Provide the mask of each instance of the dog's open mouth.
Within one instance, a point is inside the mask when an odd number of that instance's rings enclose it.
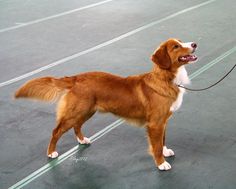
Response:
[[[197,60],[197,56],[195,55],[190,54],[188,55],[187,55],[179,57],[179,61],[184,62],[192,62]]]

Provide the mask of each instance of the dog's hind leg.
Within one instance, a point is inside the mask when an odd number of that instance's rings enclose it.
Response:
[[[56,145],[61,136],[70,129],[74,127],[82,126],[83,122],[85,122],[87,117],[88,117],[90,108],[89,103],[91,101],[86,101],[86,99],[82,99],[78,100],[78,96],[76,95],[72,92],[69,92],[61,98],[58,105],[57,112],[57,125],[55,129],[53,130],[51,139],[49,144],[47,153],[49,158],[55,158],[59,155],[56,151]],[[78,135],[80,132],[80,139],[85,140],[83,139],[85,138],[82,139],[82,134],[79,129],[78,131],[77,129]]]
[[[95,112],[93,111],[89,112],[91,111],[87,112],[86,111],[86,115],[80,117],[78,123],[74,126],[74,130],[77,140],[80,144],[89,144],[91,143],[90,139],[84,136],[81,130],[83,123],[89,119],[89,118],[93,116]]]
[[[68,120],[70,121],[66,120],[67,121],[61,120],[53,131],[52,134],[50,142],[48,148],[47,153],[48,157],[52,158],[56,158],[58,156],[58,152],[56,150],[56,145],[60,137],[66,132],[73,127],[73,124],[76,124],[72,122],[74,121]]]

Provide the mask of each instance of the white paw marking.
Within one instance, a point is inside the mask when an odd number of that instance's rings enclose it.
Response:
[[[58,157],[59,153],[58,155],[58,152],[55,151],[48,155],[49,158],[53,158],[53,159]]]
[[[91,142],[89,138],[85,137],[83,138],[85,139],[81,140],[77,137],[78,142],[81,144],[90,144]]]
[[[173,150],[172,149],[168,149],[165,145],[163,148],[163,153],[164,157],[170,157],[175,155]]]
[[[159,170],[163,171],[170,170],[171,169],[171,165],[167,162],[166,161],[164,162],[160,165],[158,166]]]

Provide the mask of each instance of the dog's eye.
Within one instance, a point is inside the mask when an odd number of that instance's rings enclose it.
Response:
[[[173,45],[175,46],[172,48],[177,49],[181,46],[177,45]]]

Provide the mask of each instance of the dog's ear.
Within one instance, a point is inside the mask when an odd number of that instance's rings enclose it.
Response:
[[[171,65],[171,60],[167,51],[167,48],[165,44],[162,45],[157,49],[153,55],[152,54],[151,60],[156,64],[162,69],[169,69]]]

